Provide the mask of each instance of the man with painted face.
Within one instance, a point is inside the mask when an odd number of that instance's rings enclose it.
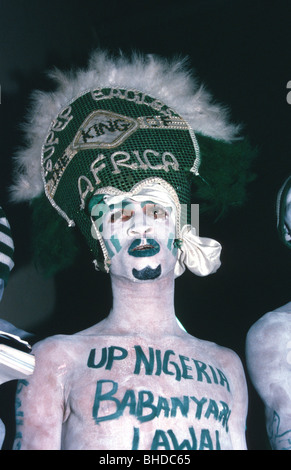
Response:
[[[53,94],[38,94],[34,102],[30,146],[18,154],[20,169],[13,190],[15,200],[32,200],[35,213],[54,210],[71,226],[79,226],[93,254],[95,267],[110,274],[113,294],[112,307],[105,319],[84,331],[71,335],[52,336],[35,345],[36,370],[29,382],[20,382],[16,403],[19,417],[14,449],[97,449],[194,450],[245,449],[245,425],[247,409],[247,393],[244,372],[240,361],[235,352],[189,335],[177,320],[174,305],[174,279],[188,269],[196,275],[205,276],[215,272],[220,266],[220,243],[208,238],[200,238],[191,224],[191,194],[194,183],[196,196],[203,200],[207,209],[222,211],[228,206],[243,203],[253,152],[245,140],[234,141],[239,128],[229,123],[223,109],[211,103],[211,97],[196,85],[182,62],[164,60],[153,56],[111,57],[99,51],[93,55],[86,71],[81,70],[68,77],[58,72],[54,75],[60,86]],[[40,240],[49,243],[43,234],[55,233],[64,228],[57,225],[54,233],[50,224],[49,230],[44,226]],[[51,224],[50,216],[43,216],[43,220]]]
[[[175,207],[169,198],[168,207],[152,201],[140,201],[132,199],[124,199],[118,204],[107,204],[102,218],[102,230],[99,226],[106,247],[110,255],[111,261],[110,268],[111,276],[127,278],[133,280],[149,280],[161,277],[163,268],[163,275],[167,274],[176,260],[175,234]],[[96,207],[100,212],[100,203]],[[109,200],[105,195],[104,199]]]

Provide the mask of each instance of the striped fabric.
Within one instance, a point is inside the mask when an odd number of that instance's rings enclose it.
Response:
[[[11,234],[11,229],[8,221],[2,208],[0,206],[0,279],[4,279],[4,283],[6,286],[8,279],[9,275],[14,265],[13,256],[14,258],[14,245],[13,240]]]

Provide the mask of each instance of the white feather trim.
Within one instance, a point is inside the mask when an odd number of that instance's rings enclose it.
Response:
[[[130,59],[121,54],[117,57],[112,57],[106,52],[98,50],[92,54],[87,70],[80,69],[66,73],[56,70],[52,71],[49,75],[57,83],[56,92],[49,92],[35,91],[32,96],[32,103],[26,122],[23,126],[27,140],[25,149],[19,150],[15,156],[15,174],[14,183],[11,188],[11,196],[13,201],[18,202],[31,199],[43,193],[43,184],[41,174],[41,149],[48,132],[51,122],[64,107],[77,96],[94,87],[120,87],[136,89],[160,100],[173,109],[189,123],[193,130],[216,139],[230,141],[238,137],[240,127],[229,122],[227,109],[213,101],[212,97],[190,72],[185,59],[176,59],[168,60],[152,55],[142,55],[135,52]]]

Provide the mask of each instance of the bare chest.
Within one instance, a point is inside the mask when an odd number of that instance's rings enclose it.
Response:
[[[191,357],[190,353],[173,347],[156,348],[145,344],[119,345],[121,344],[88,349],[71,378],[66,405],[65,430],[66,447],[76,447],[75,436],[79,433],[87,439],[86,448],[115,449],[158,449],[162,450],[179,449],[214,449],[230,446],[229,431],[229,420],[231,413],[232,401],[231,384],[226,372],[202,358]]]

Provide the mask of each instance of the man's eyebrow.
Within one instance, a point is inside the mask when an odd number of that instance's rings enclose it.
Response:
[[[161,205],[152,201],[148,200],[149,201],[145,201],[141,202],[141,207],[143,208],[145,205],[150,204],[157,205]]]
[[[108,206],[111,211],[115,209],[123,209],[127,206],[129,205],[133,205],[134,204],[130,201],[122,201],[121,203],[115,204],[111,204]]]
[[[157,206],[166,210],[170,212],[171,212],[172,208],[171,206],[165,206],[162,204],[157,202],[149,201],[145,201],[141,203],[141,207],[143,208],[147,205],[149,204]]]

